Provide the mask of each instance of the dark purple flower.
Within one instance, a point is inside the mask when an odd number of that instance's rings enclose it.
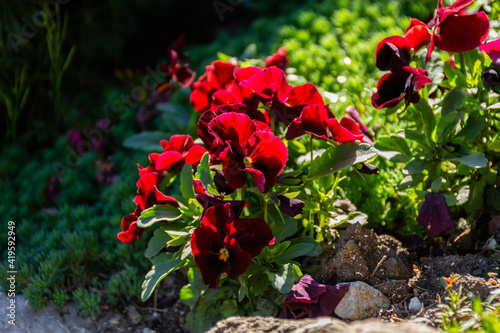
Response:
[[[96,161],[97,170],[96,177],[97,182],[101,185],[109,185],[114,183],[117,181],[117,177],[115,171],[115,165],[111,156],[108,156],[108,160],[106,161],[102,161],[100,160]]]
[[[403,66],[400,70],[386,74],[380,78],[377,87],[377,92],[373,94],[371,100],[374,107],[378,109],[394,107],[404,98],[407,107],[410,103],[418,103],[420,96],[418,93],[426,85],[432,83],[432,81],[427,75],[427,70],[418,69],[408,66]]]
[[[61,191],[61,184],[57,177],[53,176],[50,179],[50,183],[48,188],[47,190],[47,194],[52,204],[55,205],[56,203],[57,197]]]
[[[442,194],[432,193],[427,193],[423,204],[417,217],[417,221],[423,226],[428,234],[432,237],[436,237],[442,233],[454,227],[455,225],[449,213],[446,203],[445,198]]]
[[[376,67],[382,71],[391,70],[396,70],[404,66],[408,65],[410,61],[410,57],[411,45],[410,41],[404,37],[398,36],[391,36],[393,37],[388,37],[379,42],[376,49]]]
[[[270,196],[273,201],[277,204],[279,205],[279,209],[289,216],[291,217],[295,217],[297,215],[302,213],[302,210],[305,205],[305,203],[301,200],[294,198],[290,198],[286,196],[282,195],[276,195],[274,194]]]
[[[491,69],[487,69],[482,72],[482,78],[485,88],[489,88],[498,93],[500,93],[500,78],[497,70],[490,68]]]
[[[320,284],[314,281],[310,275],[305,275],[293,286],[292,291],[285,295],[282,301],[283,309],[279,317],[291,319],[312,318],[331,315],[349,288],[349,284],[336,285],[334,286]]]

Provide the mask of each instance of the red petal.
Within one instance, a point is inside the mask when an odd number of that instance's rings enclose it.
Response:
[[[180,153],[176,151],[166,151],[160,155],[156,164],[157,171],[158,170],[164,170],[168,171],[172,165],[173,165],[184,160],[184,156]]]
[[[354,120],[346,116],[341,119],[340,124],[341,126],[345,128],[353,134],[356,140],[358,140],[362,141],[363,137],[362,133],[360,136],[360,130],[357,124]]]
[[[255,67],[251,66],[250,67],[240,68],[236,70],[234,74],[235,78],[235,83],[238,84],[242,81],[264,70],[259,67]]]
[[[240,85],[255,92],[263,98],[270,100],[276,93],[279,101],[284,101],[292,89],[286,80],[286,75],[283,70],[275,67],[270,67],[256,74],[241,82]]]
[[[460,16],[450,16],[441,22],[436,29],[440,31],[434,39],[435,46],[441,50],[449,52],[464,52],[472,50],[481,45],[487,38],[489,30],[489,20],[487,16],[483,11],[472,15]]]
[[[321,105],[311,105],[304,107],[301,116],[301,123],[303,128],[305,132],[311,133],[317,136],[322,138],[327,139],[327,133],[325,123],[328,118],[329,120],[328,108]]]
[[[405,37],[407,38],[415,52],[430,41],[431,33],[426,24],[416,19],[412,18],[410,25],[405,32]]]
[[[193,145],[193,140],[191,136],[187,135],[173,135],[170,139],[170,150],[173,150],[179,152],[183,154],[189,150]]]
[[[230,266],[228,271],[226,272],[229,278],[233,279],[237,279],[241,274],[243,274],[250,265],[251,261],[251,255],[247,252],[241,249],[238,243],[235,239],[230,239],[227,249],[229,253],[229,260]]]
[[[217,140],[219,144],[224,145],[229,140],[239,144],[240,147],[245,147],[251,134],[255,131],[257,126],[254,121],[250,119],[250,117],[244,114],[233,112],[225,113],[218,116],[208,124],[209,131]]]
[[[201,252],[194,256],[194,259],[200,270],[204,284],[208,285],[212,289],[217,289],[219,282],[220,277],[223,272],[227,270],[229,264],[225,262],[218,259],[218,256],[213,253],[209,252]]]
[[[271,132],[263,131],[258,131],[251,136],[248,142],[248,156],[252,162],[252,168],[260,171],[265,175],[266,183],[259,186],[259,190],[263,193],[267,192],[275,185],[277,176],[284,168],[288,158],[288,152],[286,147],[282,140],[278,137],[275,137]]]
[[[214,92],[218,90],[208,83],[201,83],[195,82],[192,87],[193,90],[190,97],[190,102],[195,110],[201,112],[209,109],[211,102],[211,97]]]
[[[481,51],[486,53],[490,57],[492,61],[492,65],[496,66],[500,66],[500,38],[495,40],[494,40],[484,44],[479,47]]]
[[[215,78],[217,84],[214,85],[217,90],[224,89],[228,85],[234,81],[234,74],[236,67],[232,62],[217,60],[212,63],[213,69],[213,74]]]
[[[393,70],[398,68],[402,66],[408,65],[410,60],[410,56],[411,44],[409,40],[404,37],[398,36],[391,36],[393,37],[388,37],[379,42],[376,49],[376,67],[382,71],[389,70]]]
[[[189,164],[194,165],[200,162],[201,159],[207,150],[204,147],[200,145],[194,145],[188,152],[185,157],[185,163]]]
[[[262,218],[258,218],[248,219],[240,218],[234,220],[230,227],[229,238],[235,238],[242,249],[250,254],[252,258],[259,255],[264,247],[270,245],[274,244],[275,239],[269,226]]]
[[[134,245],[136,241],[141,235],[143,233],[144,229],[138,227],[137,222],[138,216],[132,213],[122,218],[121,227],[123,231],[117,234],[117,236],[120,241],[129,245]]]
[[[338,142],[348,142],[355,141],[357,138],[354,134],[347,129],[340,125],[338,121],[336,119],[332,118],[333,119],[328,119],[326,122],[327,125],[329,130],[328,137],[329,138]],[[362,140],[362,135],[361,138]]]

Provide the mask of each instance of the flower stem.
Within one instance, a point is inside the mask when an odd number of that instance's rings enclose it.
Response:
[[[460,62],[461,71],[466,77],[467,75],[466,66],[464,53],[462,52],[463,53],[458,53],[459,60]]]
[[[310,134],[310,150],[311,164],[313,160],[313,136],[314,135]]]

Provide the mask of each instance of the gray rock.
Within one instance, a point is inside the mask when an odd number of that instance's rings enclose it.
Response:
[[[357,321],[347,324],[341,320],[325,317],[315,319],[295,320],[279,319],[271,317],[231,317],[217,323],[218,324],[206,333],[266,333],[270,332],[277,333],[402,333],[438,333],[439,331],[433,328],[420,324],[408,322],[404,322],[395,324],[390,324],[376,319],[372,319]]]
[[[408,310],[412,313],[416,313],[420,312],[422,308],[422,304],[421,303],[417,297],[413,297],[410,301],[409,303]]]
[[[390,305],[390,300],[380,291],[361,281],[351,282],[348,292],[344,296],[334,311],[336,315],[343,319],[350,320],[356,320],[368,318],[378,313],[379,309],[387,309]]]
[[[142,316],[141,316],[133,305],[130,305],[125,308],[125,309],[129,318],[132,323],[132,324],[136,325],[140,323],[142,319]]]

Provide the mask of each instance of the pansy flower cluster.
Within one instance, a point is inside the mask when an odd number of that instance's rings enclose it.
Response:
[[[302,214],[305,204],[302,200],[286,194],[287,188],[276,191],[277,181],[285,169],[289,158],[288,142],[309,133],[312,140],[318,138],[334,148],[345,143],[371,142],[366,128],[361,123],[356,110],[338,121],[316,87],[309,83],[293,87],[287,80],[285,71],[289,61],[285,48],[280,48],[277,53],[267,58],[263,67],[244,66],[235,59],[213,61],[191,87],[190,101],[199,116],[197,125],[198,145],[190,135],[173,135],[169,141],[160,141],[163,152],[149,154],[149,166],[137,165],[140,179],[137,183],[136,210],[122,219],[122,231],[117,236],[122,242],[133,245],[148,224],[140,224],[141,215],[145,210],[150,217],[159,206],[177,206],[182,217],[190,220],[180,234],[186,237],[167,248],[183,258],[191,254],[202,277],[203,283],[214,289],[218,288],[223,274],[232,279],[237,279],[246,272],[254,258],[260,255],[264,248],[274,244],[277,238],[270,227],[273,223],[265,208],[251,206],[233,194],[231,199],[225,197],[236,191],[241,195],[241,189],[253,187],[263,200],[275,206],[279,213],[292,217]],[[166,196],[162,191],[170,182],[172,174],[184,177],[201,168],[213,176],[192,179],[192,197],[187,194],[190,184],[182,183],[184,198]],[[184,78],[190,78],[186,68],[172,62],[162,67],[171,79],[182,83]],[[169,231],[168,222],[164,228],[169,235],[179,235],[179,231]],[[171,59],[177,60],[177,52],[171,51]],[[245,218],[241,217],[244,207],[248,207]],[[166,222],[160,215],[155,220]],[[191,199],[196,199],[197,205],[193,206]],[[193,166],[188,171],[185,164]],[[207,162],[200,166],[202,158]]]

